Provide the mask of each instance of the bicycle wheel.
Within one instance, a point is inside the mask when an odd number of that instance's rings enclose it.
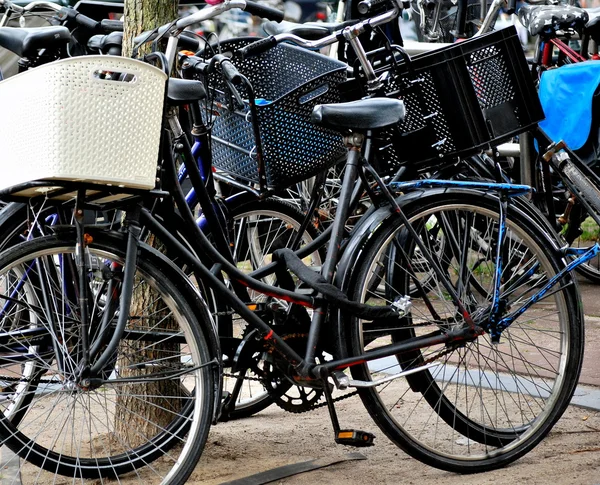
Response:
[[[237,241],[240,246],[235,252],[241,269],[253,270],[269,262],[273,251],[291,245],[301,225],[304,215],[288,203],[279,199],[253,200],[234,198],[227,207],[232,229],[231,241]],[[39,237],[48,231],[46,226],[52,225],[52,218],[56,216],[56,207],[46,207],[39,211],[30,210],[26,204],[13,203],[0,213],[0,249],[12,246],[27,239],[30,230],[35,227],[35,233],[29,237]],[[243,390],[228,417],[232,419],[247,417],[264,409],[273,403],[273,397],[268,394],[263,385],[265,374],[258,366],[260,361],[252,360],[251,367],[246,370]],[[234,329],[227,331],[222,337],[224,350],[229,349],[226,353],[232,359],[240,339],[244,335],[245,323],[238,318],[234,322]],[[222,315],[228,312],[217,300],[210,290],[197,281],[197,285],[202,288],[214,318],[221,327],[231,327],[230,318]],[[223,381],[224,391],[231,391],[239,375],[226,371]],[[313,225],[309,225],[301,239],[300,246],[310,242],[318,235],[318,231]],[[304,260],[310,265],[321,265],[320,254],[315,253]],[[18,412],[19,401],[14,403],[11,408],[12,419],[20,419],[23,414]],[[105,223],[111,222],[102,214],[94,214],[95,220]],[[280,392],[288,392],[290,385],[283,389],[283,383],[279,383]],[[276,384],[271,378],[269,385],[272,394]],[[234,339],[231,345],[226,342],[229,337]],[[261,301],[265,300],[262,295],[255,295]]]
[[[567,407],[580,371],[583,345],[582,323],[576,285],[568,274],[500,334],[500,343],[492,343],[488,319],[494,278],[498,228],[498,203],[490,198],[458,193],[446,193],[441,197],[423,198],[405,211],[426,246],[430,244],[429,229],[438,224],[448,247],[443,253],[445,274],[472,316],[487,332],[472,342],[460,345],[435,345],[352,368],[353,377],[362,380],[372,380],[425,365],[432,367],[372,388],[361,390],[361,398],[377,424],[390,439],[412,456],[432,466],[460,473],[482,472],[503,466],[527,453],[545,436]],[[517,311],[565,265],[556,249],[533,221],[513,208],[507,218],[507,236],[501,276],[500,301],[507,315]],[[357,266],[352,293],[354,299],[373,305],[395,302],[410,291],[412,281],[420,277],[419,272],[410,277],[406,262],[414,259],[415,246],[398,220],[387,224],[372,237]],[[355,319],[351,320],[349,351],[356,355],[390,342],[397,342],[433,332],[439,333],[465,326],[464,317],[456,309],[438,276],[419,297],[413,297],[409,315],[395,328]],[[373,290],[384,285],[386,294]]]
[[[190,303],[179,288],[188,283],[176,281],[174,270],[166,260],[143,251],[136,270],[134,297],[128,322],[119,345],[98,376],[87,383],[80,372],[82,368],[80,310],[76,286],[72,283],[76,261],[73,237],[57,236],[40,238],[13,247],[0,256],[0,299],[2,303],[0,342],[0,380],[3,384],[0,403],[0,435],[6,445],[21,458],[45,470],[32,472],[23,463],[21,473],[37,483],[56,482],[56,475],[64,475],[78,481],[129,474],[131,480],[146,483],[183,483],[192,471],[203,450],[213,413],[213,382],[210,353],[199,322],[209,315]],[[103,349],[115,330],[120,272],[118,268],[124,263],[124,253],[118,244],[97,234],[85,254],[91,265],[87,278],[89,285],[90,330],[88,334],[92,348],[97,341]],[[11,420],[12,408],[23,414],[22,419]]]
[[[228,208],[231,225],[231,239],[234,245],[234,259],[241,270],[250,272],[270,263],[275,250],[292,246],[305,216],[289,203],[279,199],[267,199],[229,203]],[[257,351],[250,361],[249,367],[241,371],[245,375],[233,374],[226,369],[223,381],[223,390],[231,392],[239,378],[244,380],[243,384],[234,408],[228,416],[233,419],[244,418],[261,411],[275,402],[286,410],[297,412],[293,403],[297,402],[301,406],[305,404],[296,390],[289,381],[274,378],[266,361],[267,356]],[[237,342],[246,335],[247,329],[246,322],[235,314],[233,322],[232,338]],[[286,302],[276,301],[262,294],[250,292],[253,302],[264,305],[271,303],[284,312],[287,306]],[[299,248],[309,243],[317,237],[320,232],[310,223],[300,238]],[[318,250],[303,259],[308,266],[321,266],[322,258]],[[275,275],[263,279],[268,284],[275,284]]]

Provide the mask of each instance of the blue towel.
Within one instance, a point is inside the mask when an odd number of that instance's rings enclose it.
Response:
[[[581,63],[574,64],[555,69],[549,70],[543,73],[540,81],[539,96],[546,118],[540,125],[553,142],[564,140],[573,151],[581,148],[588,139],[591,127],[592,105],[592,98],[600,82],[600,61],[588,61]]]

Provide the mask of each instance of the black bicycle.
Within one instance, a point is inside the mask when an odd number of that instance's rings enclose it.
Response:
[[[222,368],[220,340],[197,284],[213,289],[249,326],[236,352],[234,366],[258,361],[274,390],[288,383],[325,394],[337,442],[357,446],[372,445],[373,435],[364,431],[343,429],[338,422],[331,388],[357,388],[367,409],[387,436],[411,455],[434,466],[461,473],[482,471],[505,465],[528,452],[546,435],[568,404],[580,369],[583,338],[577,289],[559,247],[530,216],[511,201],[528,190],[525,186],[476,182],[425,180],[396,184],[397,199],[370,168],[375,134],[400,122],[405,114],[402,101],[376,98],[349,103],[316,105],[311,116],[319,130],[350,148],[335,222],[323,236],[297,250],[274,251],[272,262],[249,275],[225,256],[229,250],[199,231],[177,179],[173,148],[179,150],[201,202],[210,196],[185,143],[173,143],[167,131],[161,131],[162,190],[143,190],[78,182],[53,181],[47,199],[75,192],[75,225],[55,227],[55,234],[17,245],[0,255],[2,313],[1,356],[4,412],[0,418],[0,434],[14,453],[52,473],[85,478],[119,475],[134,470],[139,480],[183,483],[202,452],[210,422],[218,417]],[[347,238],[345,224],[355,179],[368,173],[377,181],[371,190],[386,202],[356,224]],[[81,216],[85,207],[119,208],[127,215],[120,232],[86,225]],[[156,199],[172,200],[185,223],[185,240],[175,234],[149,211]],[[326,243],[328,256],[318,274],[305,266],[302,259]],[[141,227],[146,227],[165,244],[168,257],[140,241]],[[31,181],[4,191],[12,194],[49,184]],[[153,462],[161,457],[173,465],[165,477]],[[265,304],[256,305],[247,290],[266,295]],[[192,110],[196,126],[202,126],[201,110]],[[181,271],[181,261],[190,269],[191,280]],[[322,170],[337,160],[323,157]],[[261,281],[272,274],[275,287]],[[352,27],[358,35],[369,23]],[[389,14],[370,23],[394,18]],[[229,69],[232,81],[240,73]],[[133,196],[115,200],[117,193]],[[208,214],[212,204],[202,204]],[[224,271],[229,286],[220,278]]]

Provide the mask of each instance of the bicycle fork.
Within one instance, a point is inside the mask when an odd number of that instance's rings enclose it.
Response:
[[[85,196],[85,188],[78,193],[75,217],[75,222],[77,233],[76,258],[78,278],[78,288],[81,324],[81,359],[76,377],[77,382],[82,388],[87,389],[100,387],[104,382],[104,378],[100,377],[102,372],[116,352],[128,321],[134,286],[134,276],[136,271],[141,229],[139,221],[140,213],[140,206],[136,204],[127,211],[124,225],[128,235],[121,287],[119,294],[119,311],[116,325],[113,329],[107,322],[111,315],[105,315],[99,331],[95,337],[94,341],[90,342],[91,321],[89,315],[89,287],[88,276],[93,268],[87,245],[92,239],[85,231],[83,220],[83,200]],[[109,291],[105,310],[111,313],[112,305],[113,291]],[[109,290],[116,290],[113,285],[109,285]],[[108,332],[109,327],[113,333]]]

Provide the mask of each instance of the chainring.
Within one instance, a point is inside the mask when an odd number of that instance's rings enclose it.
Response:
[[[288,412],[297,414],[307,412],[313,410],[324,396],[324,391],[318,388],[302,386],[294,382],[283,372],[278,367],[273,361],[265,361],[261,378],[263,385],[272,398],[275,404],[282,409]],[[292,348],[299,350],[306,347],[306,343],[307,333],[289,333],[281,336]]]

